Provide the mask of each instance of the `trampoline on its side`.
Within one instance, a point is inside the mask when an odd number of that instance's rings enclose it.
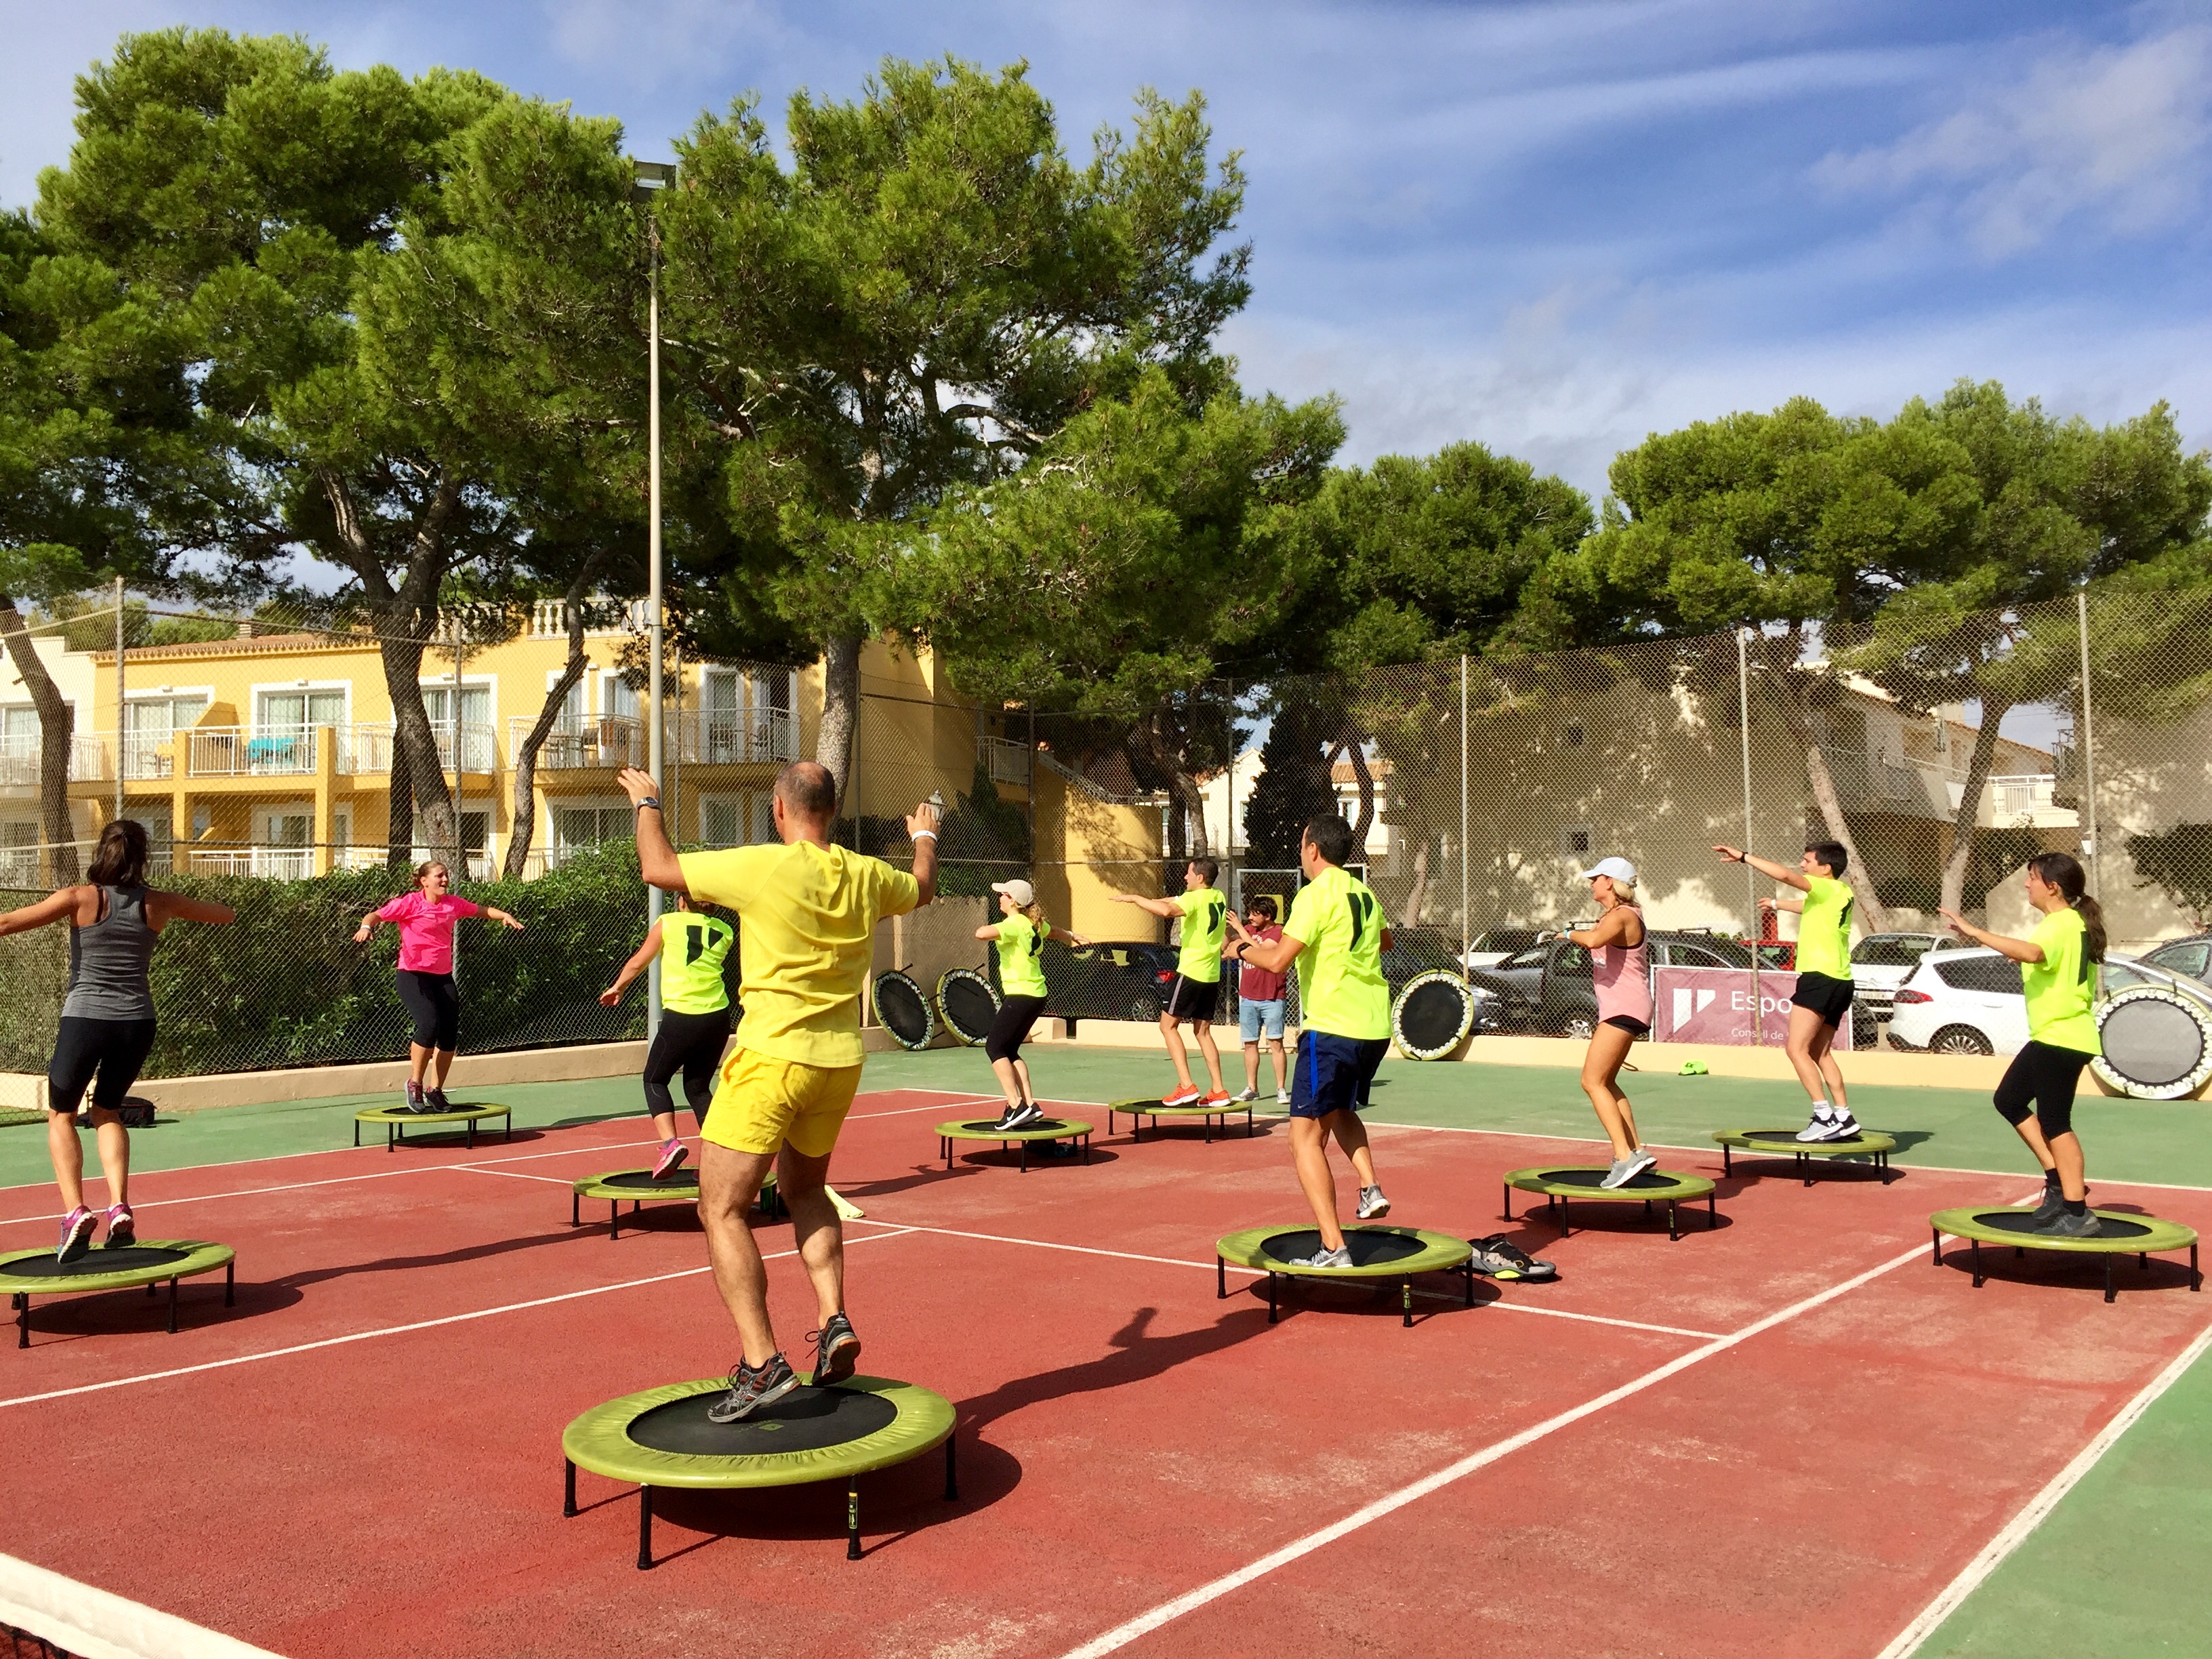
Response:
[[[805,1386],[739,1422],[717,1425],[708,1419],[707,1411],[730,1387],[725,1377],[676,1383],[627,1395],[584,1412],[562,1433],[565,1477],[564,1517],[576,1515],[576,1470],[580,1468],[640,1487],[639,1569],[652,1567],[653,1491],[657,1487],[726,1490],[799,1485],[843,1479],[848,1486],[847,1558],[860,1559],[859,1477],[902,1463],[943,1445],[945,1452],[945,1499],[957,1500],[954,1407],[945,1397],[914,1384],[858,1375],[831,1389]]]
[[[1314,1228],[1273,1227],[1244,1230],[1223,1236],[1217,1243],[1217,1298],[1229,1296],[1224,1267],[1231,1263],[1264,1273],[1267,1278],[1269,1323],[1278,1322],[1278,1279],[1399,1281],[1403,1326],[1412,1326],[1412,1279],[1419,1273],[1452,1272],[1463,1279],[1466,1306],[1474,1306],[1474,1286],[1471,1245],[1463,1239],[1419,1229],[1358,1224],[1341,1230],[1353,1264],[1347,1267],[1313,1267],[1294,1264],[1322,1249],[1320,1235]]]
[[[870,987],[871,1006],[879,1024],[906,1049],[917,1050],[927,1048],[935,1036],[937,1018],[934,1008],[916,981],[905,973],[895,970],[878,975]]]
[[[1474,1027],[1477,1011],[1475,994],[1462,975],[1449,969],[1433,969],[1412,978],[1395,999],[1390,1014],[1393,1039],[1400,1051],[1410,1058],[1423,1061],[1443,1059],[1457,1049]]]
[[[1973,1285],[1978,1289],[1988,1277],[1981,1261],[1982,1243],[2013,1246],[2017,1259],[2031,1249],[2100,1255],[2104,1266],[2104,1301],[2112,1303],[2118,1295],[2112,1267],[2116,1257],[2133,1253],[2146,1271],[2149,1254],[2188,1250],[2191,1291],[2202,1291],[2203,1277],[2198,1266],[2198,1234],[2185,1224],[2158,1218],[2096,1210],[2103,1230],[2094,1237],[2060,1237],[2031,1232],[2032,1208],[2016,1206],[1954,1208],[1936,1212],[1930,1218],[1933,1263],[1942,1265],[1941,1239],[1947,1234],[1969,1241]]]
[[[1516,1188],[1545,1196],[1547,1219],[1565,1238],[1570,1232],[1569,1201],[1642,1202],[1649,1217],[1655,1204],[1665,1203],[1669,1240],[1680,1239],[1677,1205],[1703,1198],[1708,1204],[1708,1231],[1717,1225],[1714,1183],[1705,1177],[1653,1169],[1640,1173],[1619,1188],[1603,1188],[1598,1184],[1608,1172],[1607,1166],[1546,1166],[1509,1172],[1504,1177],[1504,1220],[1513,1220],[1510,1192]]]
[[[178,1331],[179,1280],[223,1269],[225,1273],[224,1306],[234,1306],[234,1250],[229,1246],[202,1241],[149,1239],[119,1249],[95,1249],[64,1266],[52,1249],[32,1249],[0,1255],[0,1286],[9,1294],[17,1327],[19,1349],[29,1346],[30,1297],[34,1294],[81,1293],[145,1287],[149,1297],[156,1294],[160,1282],[168,1280],[170,1292],[167,1328],[173,1334]]]
[[[1027,1172],[1030,1143],[1068,1140],[1079,1146],[1084,1163],[1090,1163],[1090,1139],[1094,1126],[1088,1122],[1042,1116],[1015,1129],[1001,1129],[994,1119],[948,1121],[934,1126],[947,1171],[951,1170],[954,1143],[960,1141],[999,1141],[1001,1150],[1018,1146],[1021,1172]]]
[[[1797,1140],[1798,1130],[1783,1127],[1734,1129],[1714,1132],[1711,1138],[1723,1148],[1724,1176],[1733,1175],[1732,1154],[1736,1149],[1760,1158],[1794,1156],[1796,1172],[1808,1188],[1814,1184],[1814,1159],[1868,1158],[1885,1186],[1891,1179],[1888,1156],[1898,1144],[1892,1136],[1867,1130],[1847,1140],[1806,1143]]]
[[[937,1004],[943,1026],[964,1045],[973,1047],[987,1041],[1000,1006],[999,996],[985,975],[973,969],[954,968],[941,975],[937,985]]]
[[[456,1106],[447,1111],[427,1113],[411,1111],[404,1107],[375,1107],[355,1112],[354,1146],[360,1146],[362,1123],[382,1124],[386,1127],[388,1152],[404,1141],[406,1127],[462,1125],[465,1128],[466,1146],[473,1149],[477,1123],[495,1116],[503,1120],[503,1140],[512,1142],[511,1108],[500,1103],[474,1103]]]
[[[585,1197],[607,1200],[611,1205],[610,1240],[618,1237],[622,1202],[629,1202],[635,1217],[645,1201],[689,1201],[696,1204],[700,1197],[699,1176],[696,1167],[681,1169],[656,1182],[649,1169],[625,1170],[579,1178],[572,1183],[572,1227],[580,1225],[580,1200]],[[787,1213],[777,1190],[775,1176],[772,1171],[764,1179],[757,1201],[761,1212],[772,1219]]]
[[[1109,1136],[1115,1133],[1117,1115],[1127,1115],[1133,1118],[1133,1139],[1141,1143],[1143,1118],[1152,1118],[1157,1134],[1159,1119],[1200,1118],[1204,1128],[1204,1141],[1210,1145],[1215,1119],[1218,1119],[1225,1139],[1232,1116],[1240,1110],[1246,1118],[1248,1139],[1255,1133],[1254,1102],[1233,1102],[1210,1106],[1199,1102],[1180,1106],[1167,1106],[1158,1097],[1125,1099],[1109,1103]]]

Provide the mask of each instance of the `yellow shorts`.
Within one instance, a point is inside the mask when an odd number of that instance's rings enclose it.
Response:
[[[774,1155],[787,1144],[804,1157],[820,1158],[830,1154],[857,1091],[862,1066],[825,1068],[766,1055],[740,1048],[732,1052],[721,1066],[720,1081],[701,1131],[702,1138],[734,1151],[759,1155]]]

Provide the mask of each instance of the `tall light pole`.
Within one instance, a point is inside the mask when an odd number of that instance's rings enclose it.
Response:
[[[658,794],[662,781],[664,758],[662,659],[664,620],[659,333],[658,301],[658,228],[651,207],[658,193],[675,185],[676,165],[633,160],[634,180],[631,199],[645,208],[648,249],[648,444],[649,454],[648,582],[648,769]],[[662,1013],[661,959],[656,955],[649,972],[647,1009],[648,1040],[658,1035]],[[648,884],[647,927],[658,921],[664,907],[661,890]],[[680,827],[670,824],[671,842],[680,840]]]

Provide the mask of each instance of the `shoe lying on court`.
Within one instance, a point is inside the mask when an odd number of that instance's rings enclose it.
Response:
[[[1322,1249],[1304,1258],[1292,1259],[1285,1264],[1289,1267],[1310,1268],[1333,1268],[1349,1267],[1354,1265],[1348,1248],[1340,1247],[1334,1249]]]
[[[1176,1088],[1162,1097],[1161,1105],[1168,1107],[1184,1106],[1198,1103],[1200,1092],[1194,1086]]]
[[[1008,1104],[994,1127],[1003,1130],[1018,1129],[1041,1120],[1042,1116],[1041,1109],[1034,1102],[1024,1100],[1017,1103]]]
[[[1231,1103],[1249,1103],[1256,1100],[1258,1091],[1255,1088],[1249,1086],[1231,1097]]]
[[[63,1219],[56,1256],[58,1264],[65,1265],[81,1258],[89,1249],[91,1239],[98,1224],[98,1217],[81,1204]]]
[[[826,1387],[842,1382],[854,1375],[862,1346],[846,1315],[842,1312],[833,1315],[822,1329],[810,1334],[808,1339],[817,1350],[811,1379],[813,1387]]]
[[[1501,1280],[1549,1281],[1558,1277],[1555,1263],[1533,1258],[1504,1235],[1499,1234],[1469,1240],[1474,1254],[1469,1263],[1474,1271]]]
[[[1805,1127],[1797,1133],[1795,1139],[1801,1143],[1814,1143],[1834,1139],[1833,1128],[1837,1121],[1829,1111],[1822,1110],[1814,1113]]]
[[[2038,1236],[2059,1238],[2094,1238],[2101,1236],[2103,1231],[2100,1218],[2094,1212],[2087,1210],[2079,1217],[2062,1211],[2048,1223],[2036,1226],[2033,1231]]]
[[[106,1248],[112,1249],[127,1248],[135,1243],[135,1218],[127,1205],[118,1204],[109,1207],[106,1214]]]
[[[688,1156],[688,1150],[680,1139],[672,1139],[662,1146],[650,1177],[657,1182],[666,1178],[684,1163]]]
[[[1816,1126],[1826,1131],[1814,1139],[1820,1142],[1840,1142],[1857,1139],[1863,1133],[1861,1127],[1851,1115],[1846,1112],[1827,1120],[1822,1120]],[[1802,1132],[1798,1139],[1806,1140],[1806,1135]]]
[[[1391,1206],[1379,1185],[1364,1187],[1360,1188],[1356,1213],[1358,1218],[1364,1221],[1380,1218],[1389,1214]]]
[[[786,1395],[799,1386],[797,1377],[780,1352],[757,1369],[740,1361],[729,1376],[730,1392],[708,1410],[708,1420],[720,1424],[743,1420],[762,1407]]]

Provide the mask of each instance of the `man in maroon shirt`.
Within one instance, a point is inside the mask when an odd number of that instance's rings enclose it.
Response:
[[[1250,963],[1239,965],[1237,986],[1240,1024],[1246,1079],[1246,1088],[1232,1099],[1249,1103],[1258,1095],[1260,1042],[1264,1033],[1273,1066],[1279,1105],[1288,1105],[1287,1073],[1284,1042],[1286,972],[1268,972]],[[1272,896],[1257,896],[1247,906],[1246,924],[1252,939],[1262,941],[1279,940],[1283,933],[1276,920],[1277,902]]]

